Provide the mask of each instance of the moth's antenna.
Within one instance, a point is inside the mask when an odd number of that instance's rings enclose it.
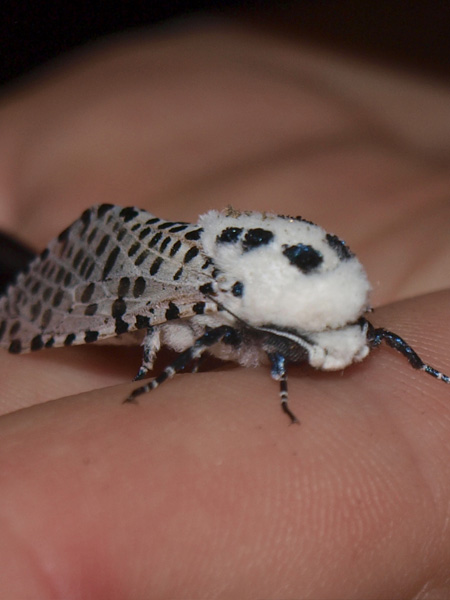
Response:
[[[252,329],[256,329],[255,327],[251,325],[243,319],[235,314],[231,310],[226,307],[212,296],[206,293],[206,297],[217,305],[219,309],[226,312],[232,316],[246,327]]]

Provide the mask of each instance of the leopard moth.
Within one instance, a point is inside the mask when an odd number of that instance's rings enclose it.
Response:
[[[279,382],[281,405],[293,423],[298,421],[288,406],[287,367],[289,363],[307,362],[316,369],[339,370],[363,358],[383,341],[404,355],[412,366],[450,384],[450,378],[422,361],[415,351],[397,334],[371,325],[364,315],[369,309],[370,285],[362,265],[343,240],[305,219],[266,213],[212,210],[201,216],[197,224],[163,220],[142,209],[102,204],[85,210],[79,219],[61,233],[17,278],[0,300],[0,345],[13,353],[95,342],[118,336],[141,337],[144,357],[135,379],[141,379],[151,369],[160,347],[164,345],[178,352],[176,359],[152,380],[133,391],[125,401],[133,401],[140,395],[153,389],[200,358],[206,351],[224,360],[231,360],[248,367],[267,362],[271,365],[271,377]]]

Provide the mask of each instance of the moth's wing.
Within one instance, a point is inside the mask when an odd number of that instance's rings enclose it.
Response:
[[[0,301],[0,346],[8,348],[12,352],[24,352],[41,348],[90,342],[143,328],[175,318],[193,315],[193,307],[201,305],[205,312],[216,310],[214,305],[207,303],[198,287],[211,281],[212,262],[203,254],[198,242],[200,230],[198,226],[185,223],[164,221],[143,210],[106,205],[99,205],[86,210],[80,218],[55,239],[15,282]]]

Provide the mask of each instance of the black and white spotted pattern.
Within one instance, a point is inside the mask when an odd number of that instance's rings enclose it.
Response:
[[[128,400],[153,389],[207,351],[245,366],[270,362],[273,378],[279,381],[282,406],[293,422],[297,420],[287,405],[287,364],[305,361],[318,369],[337,370],[362,359],[383,340],[406,356],[410,364],[447,383],[449,377],[424,363],[407,343],[394,333],[373,327],[363,315],[369,310],[370,286],[362,265],[343,241],[307,220],[264,213],[243,213],[234,210],[206,212],[196,224],[163,220],[143,210],[103,204],[86,210],[76,222],[65,230],[32,262],[0,300],[0,346],[14,353],[94,342],[143,331],[143,360],[136,379],[143,377],[151,367],[162,344],[179,352],[178,358],[151,382],[136,389]]]
[[[79,220],[61,233],[18,279],[0,304],[2,345],[9,344],[9,351],[18,353],[47,347],[88,343],[140,329],[147,329],[150,325],[194,315],[197,311],[218,310],[214,303],[207,303],[199,290],[199,283],[208,283],[212,278],[213,264],[198,249],[199,226],[165,221],[140,210],[104,204],[85,211]]]

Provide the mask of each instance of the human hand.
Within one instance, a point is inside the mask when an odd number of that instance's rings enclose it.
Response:
[[[290,403],[303,425],[291,427],[278,406],[278,390],[266,369],[221,371],[179,376],[133,407],[121,403],[132,388],[130,380],[140,360],[140,350],[89,346],[56,349],[19,357],[2,353],[3,411],[0,432],[2,538],[0,588],[4,598],[201,598],[420,598],[436,590],[445,598],[450,547],[446,526],[449,508],[449,387],[411,369],[403,358],[385,347],[341,373],[317,373],[306,367],[290,368]],[[252,51],[245,34],[206,32],[107,48],[6,98],[0,113],[3,202],[1,206],[3,223],[39,249],[91,204],[102,202],[139,206],[168,219],[195,220],[199,212],[231,204],[240,208],[301,214],[345,238],[364,264],[374,285],[374,305],[439,288],[449,260],[447,179],[427,166],[422,168],[367,139],[362,144],[351,115],[341,113],[332,101],[289,79],[280,82],[271,69],[253,70]],[[371,321],[399,332],[432,365],[449,371],[448,290],[377,308]],[[231,58],[238,47],[244,58],[238,66]]]

